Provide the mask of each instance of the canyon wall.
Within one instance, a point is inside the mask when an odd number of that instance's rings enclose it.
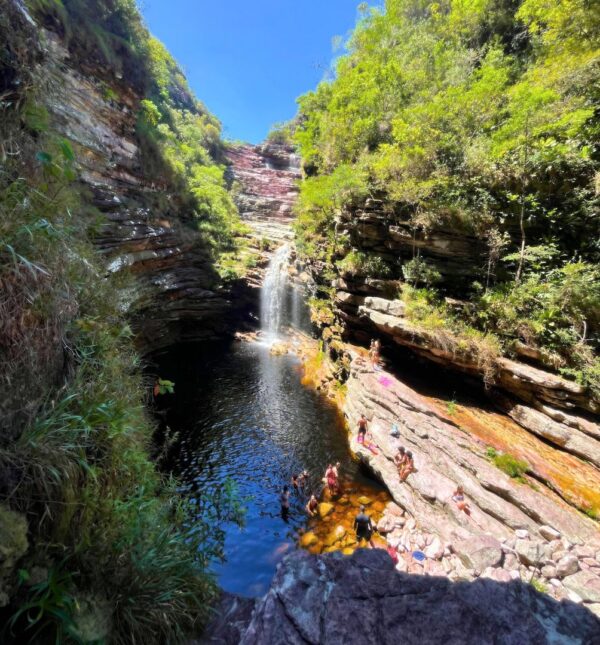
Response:
[[[94,209],[100,214],[94,239],[100,252],[106,257],[107,272],[117,273],[126,269],[135,275],[135,286],[124,296],[142,351],[158,349],[180,341],[211,339],[233,330],[236,303],[222,285],[214,265],[214,259],[188,208],[180,202],[160,173],[149,171],[145,157],[153,153],[141,148],[136,132],[136,123],[142,98],[110,70],[84,69],[72,57],[59,36],[51,31],[44,31],[45,55],[40,74],[47,77],[45,102],[50,112],[52,126],[72,143],[79,168],[86,210]]]
[[[291,146],[266,142],[256,146],[248,144],[229,145],[225,153],[229,163],[229,176],[233,184],[235,199],[241,217],[252,229],[256,237],[278,242],[289,238],[291,234],[291,226],[294,216],[292,211],[298,192],[297,184],[301,177],[298,157]]]

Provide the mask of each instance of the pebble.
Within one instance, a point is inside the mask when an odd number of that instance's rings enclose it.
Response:
[[[529,531],[525,529],[517,529],[515,532],[516,537],[519,539],[525,539],[529,538]]]
[[[553,578],[549,580],[549,582],[553,587],[558,588],[562,587],[562,585],[561,581],[556,578]]]

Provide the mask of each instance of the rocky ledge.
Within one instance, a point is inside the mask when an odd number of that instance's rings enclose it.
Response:
[[[351,428],[356,427],[359,415],[364,412],[370,421],[370,448],[358,443],[355,434],[350,435],[351,447],[359,457],[386,485],[399,507],[396,513],[387,513],[378,527],[387,535],[388,544],[399,553],[398,569],[469,580],[484,576],[502,582],[536,580],[554,597],[588,605],[590,610],[600,615],[600,529],[597,523],[569,504],[570,497],[581,495],[579,503],[597,504],[599,476],[595,467],[532,438],[527,431],[501,415],[456,405],[452,415],[390,373],[375,369],[357,353],[352,361],[344,407]],[[531,457],[527,473],[518,478],[510,477],[495,465],[489,451],[490,444],[518,449],[522,434],[528,438]],[[416,470],[402,483],[393,460],[400,445],[413,452]],[[458,484],[463,486],[470,513],[462,512],[451,499]],[[427,557],[421,566],[411,558],[412,550],[422,550]],[[398,438],[391,435],[393,424],[400,430]]]
[[[446,578],[417,576],[397,572],[389,555],[383,550],[360,549],[351,556],[344,556],[339,553],[315,556],[300,551],[289,556],[280,564],[267,596],[256,601],[225,595],[215,619],[198,645],[245,645],[368,644],[379,645],[405,643],[449,644],[456,643],[539,645],[558,643],[566,645],[599,643],[600,623],[587,609],[568,601],[558,602],[517,580],[504,584],[487,579],[453,583]]]

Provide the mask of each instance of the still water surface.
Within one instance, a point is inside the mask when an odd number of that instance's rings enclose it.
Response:
[[[319,394],[302,385],[299,361],[291,355],[271,356],[268,347],[255,343],[236,343],[226,347],[188,346],[172,351],[160,361],[160,376],[175,381],[176,394],[168,398],[167,422],[171,429],[180,433],[171,457],[171,467],[191,496],[202,490],[205,495],[220,490],[228,479],[235,482],[239,495],[248,499],[245,526],[242,530],[232,524],[226,526],[225,549],[227,561],[214,567],[221,587],[228,591],[250,596],[261,595],[267,590],[278,562],[288,552],[296,548],[297,530],[306,526],[305,497],[292,495],[289,524],[280,517],[279,494],[283,485],[290,482],[291,475],[306,469],[310,474],[310,489],[318,491],[327,463],[340,461],[342,478],[374,492],[382,490],[374,481],[366,477],[351,457],[347,444],[346,434],[336,409]]]

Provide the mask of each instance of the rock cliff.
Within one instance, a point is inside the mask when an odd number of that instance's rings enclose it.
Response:
[[[300,178],[299,160],[292,147],[279,144],[265,143],[257,146],[247,144],[231,145],[226,149],[226,156],[230,164],[229,174],[234,186],[235,199],[242,218],[252,229],[257,238],[278,241],[291,237],[292,210],[298,191],[297,184]]]
[[[231,296],[219,286],[220,282],[211,254],[189,211],[170,190],[160,173],[149,170],[145,158],[151,152],[142,150],[136,131],[136,121],[142,97],[116,76],[114,70],[83,69],[79,61],[74,60],[59,35],[51,31],[44,31],[43,39],[45,54],[39,73],[47,78],[45,100],[53,127],[72,143],[78,164],[87,209],[92,208],[100,213],[95,239],[99,249],[105,256],[109,273],[127,269],[135,275],[136,283],[125,304],[130,310],[142,350],[156,349],[181,341],[214,338],[233,328],[226,324],[233,310]]]
[[[201,643],[218,645],[335,644],[395,644],[399,643],[458,644],[512,643],[521,645],[598,643],[600,622],[585,609],[568,601],[559,603],[537,592],[529,585],[518,582],[503,584],[490,580],[480,580],[473,583],[451,583],[446,578],[413,576],[396,572],[391,559],[385,551],[360,549],[349,557],[333,554],[317,557],[300,552],[287,557],[279,567],[268,595],[256,602],[225,596],[216,619],[209,627]]]

